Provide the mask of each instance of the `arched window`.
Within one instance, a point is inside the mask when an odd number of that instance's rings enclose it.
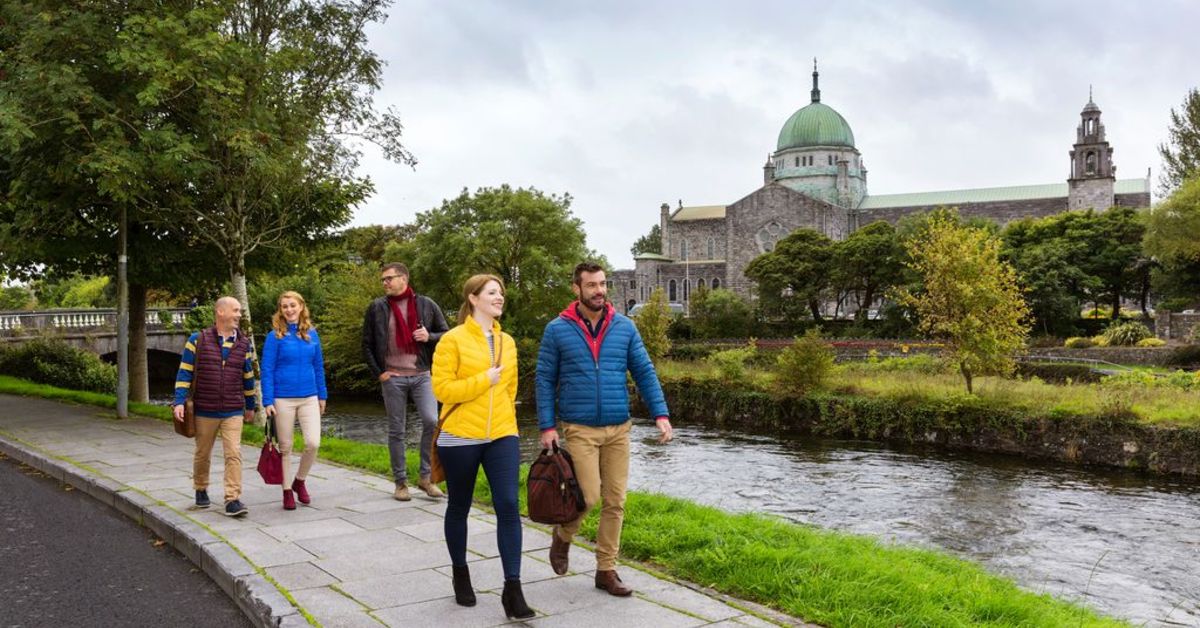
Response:
[[[795,160],[795,166],[798,167],[800,166],[800,157],[796,157]]]
[[[672,279],[668,283],[668,302],[677,302],[677,288],[676,281]]]
[[[683,240],[680,244],[680,248],[681,250],[680,255],[681,259],[686,260],[688,259],[689,249],[687,240]]]
[[[765,253],[769,252],[773,250],[777,241],[781,239],[787,235],[782,225],[776,221],[772,221],[765,225],[759,229],[755,236],[760,252]]]
[[[683,300],[685,301],[689,300],[690,292],[689,286],[690,287],[689,281],[685,279],[683,283]]]
[[[715,238],[709,237],[707,244],[707,259],[715,259]]]
[[[714,278],[712,281],[711,285],[711,289],[715,290],[719,288],[720,286],[720,282],[718,278]]]
[[[833,165],[834,163],[834,159],[832,155],[829,155],[828,158],[828,165]]]
[[[1088,152],[1085,159],[1085,175],[1094,175],[1096,172],[1096,156],[1095,152]]]
[[[704,279],[700,277],[697,281],[697,289],[703,289],[706,287],[706,283]]]

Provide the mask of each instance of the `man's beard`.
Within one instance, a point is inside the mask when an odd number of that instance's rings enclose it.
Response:
[[[601,301],[599,306],[593,306],[592,301],[597,297],[593,297],[585,300],[581,299],[580,302],[582,306],[593,312],[598,312],[603,310],[606,302],[605,298],[601,296]]]

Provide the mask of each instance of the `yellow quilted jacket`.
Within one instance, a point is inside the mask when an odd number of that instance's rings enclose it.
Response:
[[[502,332],[498,323],[493,324],[492,336],[500,341],[497,345],[502,367],[500,382],[493,387],[486,372],[492,366],[488,343],[479,324],[472,318],[455,327],[441,337],[434,352],[431,377],[434,395],[443,405],[441,412],[442,416],[451,411],[442,429],[456,436],[475,439],[497,439],[518,434],[515,409],[518,376],[516,346],[511,336]]]

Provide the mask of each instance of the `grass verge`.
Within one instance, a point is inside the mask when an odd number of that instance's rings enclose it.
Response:
[[[951,625],[1007,626],[1125,626],[1121,621],[1101,616],[1085,607],[1020,589],[1008,579],[989,574],[976,564],[943,553],[884,544],[871,538],[823,530],[761,515],[735,514],[661,495],[631,492],[627,501],[622,547],[623,556],[650,563],[669,574],[827,626],[877,627]],[[323,437],[319,457],[383,475],[391,474],[387,446]],[[113,408],[116,399],[109,395],[72,391],[0,375],[0,393],[40,397]],[[131,412],[170,421],[170,409],[144,404],[131,405]],[[599,512],[593,511],[582,525],[581,534],[594,540]],[[490,502],[490,491],[481,473],[474,497],[483,503]],[[262,431],[249,425],[243,434],[246,442],[261,442]],[[416,473],[416,456],[411,453],[407,461],[411,475]],[[521,470],[522,485],[528,468]],[[521,509],[525,512],[523,489]]]

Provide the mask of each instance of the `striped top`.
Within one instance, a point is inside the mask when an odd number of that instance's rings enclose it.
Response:
[[[491,439],[478,439],[459,437],[444,430],[439,433],[436,445],[443,447],[467,446],[491,443]],[[494,336],[490,329],[484,329],[483,332],[487,340],[492,363],[495,364],[495,343]]]
[[[185,403],[194,378],[194,372],[196,357],[196,344],[201,332],[196,332],[191,335],[185,345],[176,379],[173,405],[181,405]],[[253,345],[251,345],[244,363],[243,374],[243,386],[246,403],[245,410],[256,410],[253,362],[254,358]],[[227,359],[237,339],[238,330],[231,337],[220,337],[222,350],[222,359]],[[239,411],[232,412],[213,412],[197,413],[197,415],[209,418],[228,418],[241,415]]]

